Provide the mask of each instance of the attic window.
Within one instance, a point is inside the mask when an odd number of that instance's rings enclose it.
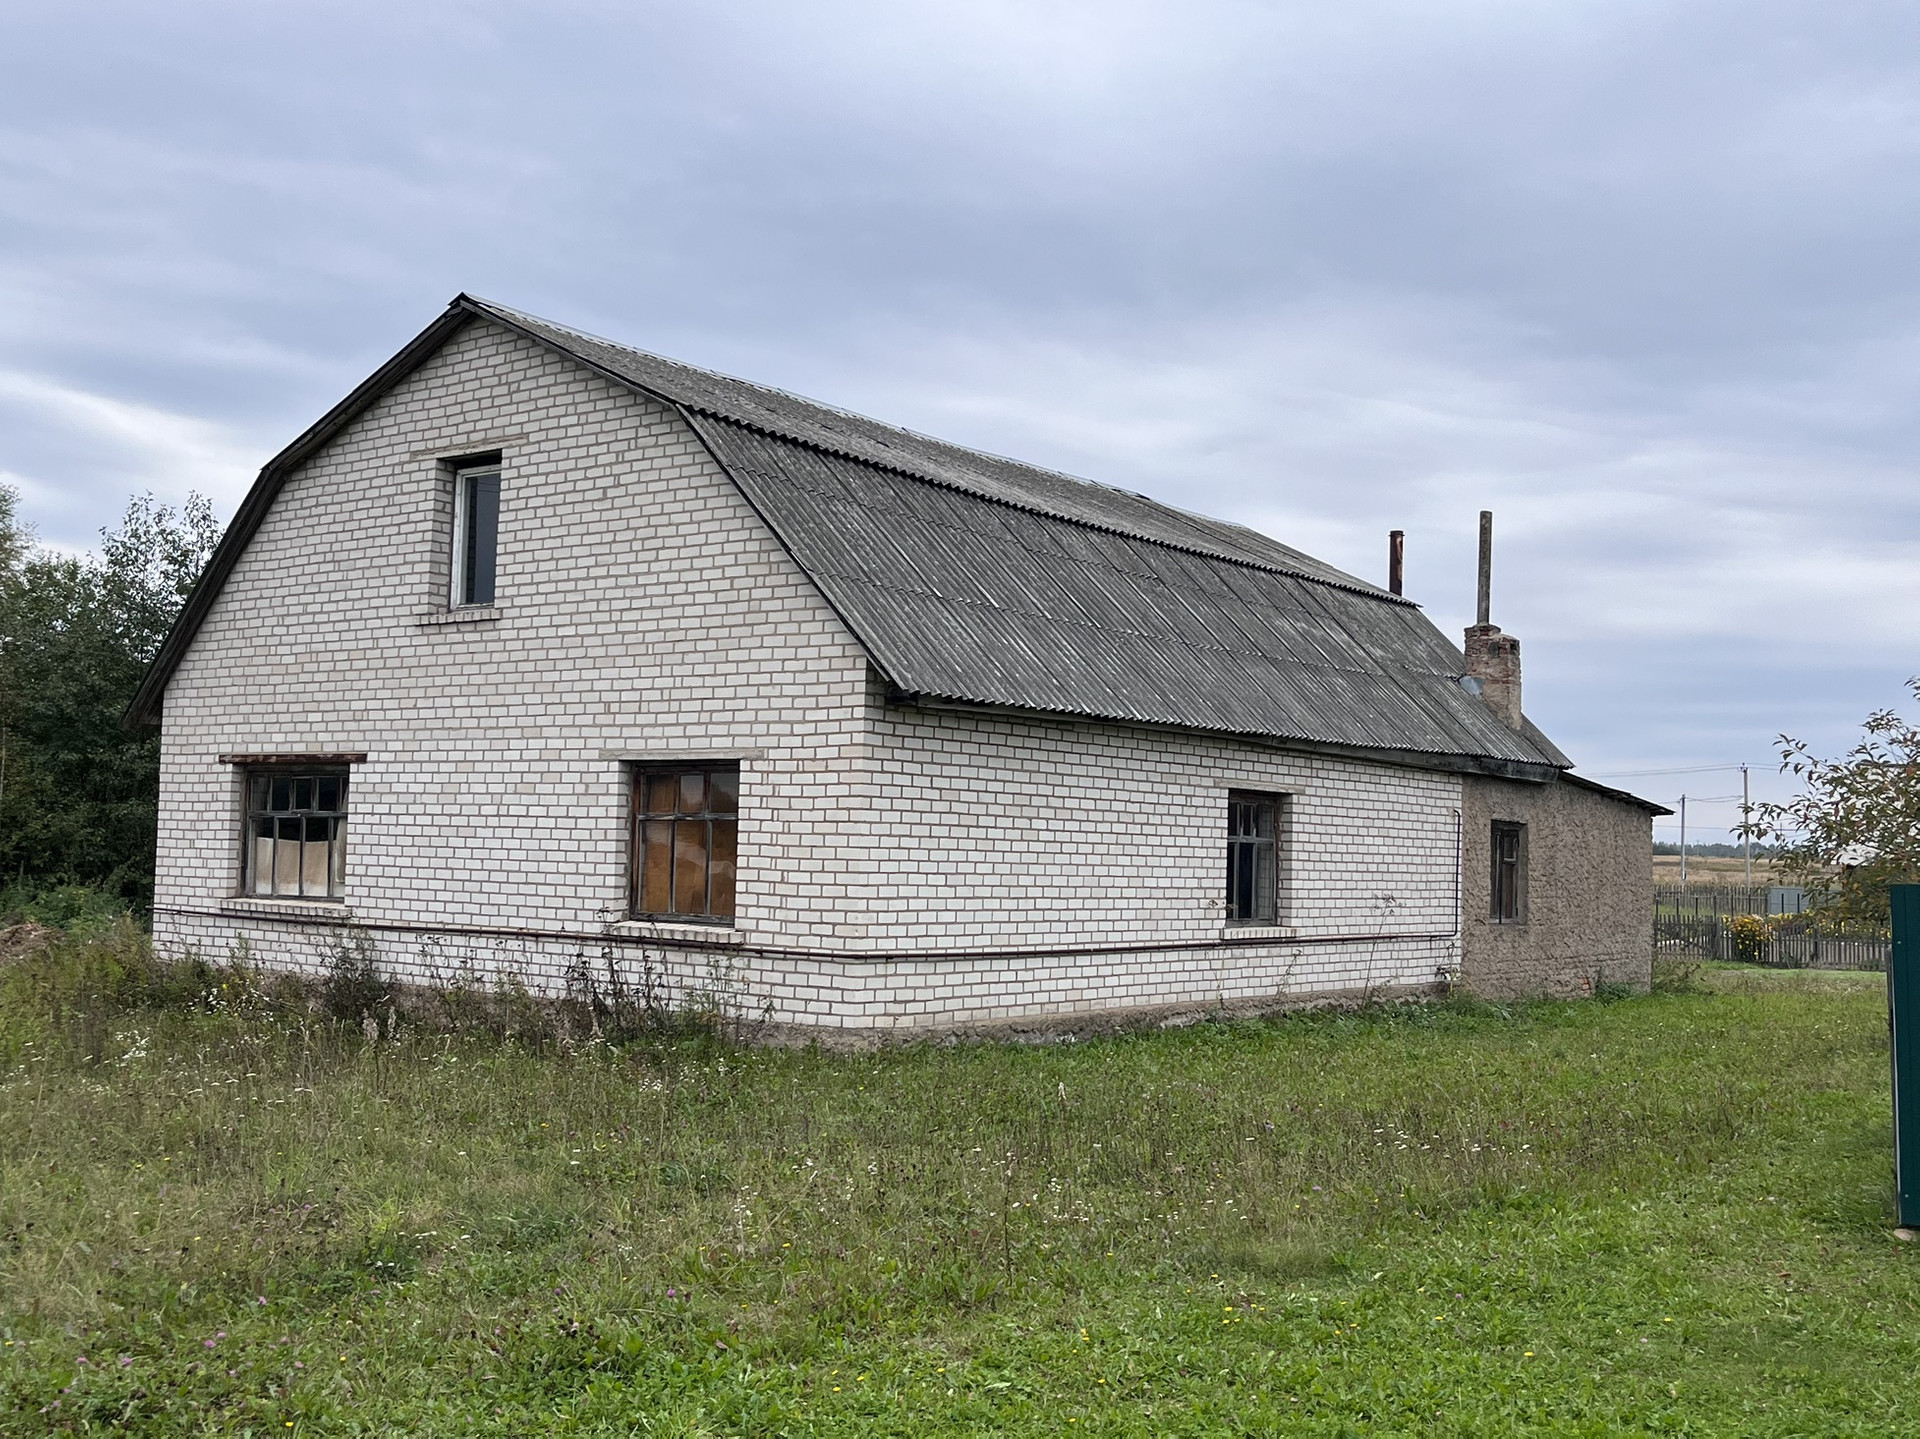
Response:
[[[492,455],[461,462],[454,469],[454,518],[452,591],[451,602],[454,607],[491,605],[494,601],[501,471],[500,456]]]

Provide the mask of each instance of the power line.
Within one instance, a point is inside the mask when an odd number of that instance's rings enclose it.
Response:
[[[1739,764],[1711,765],[1626,772],[1612,772],[1588,776],[1595,779],[1614,778],[1629,778],[1651,776],[1720,772],[1735,772],[1747,767]]]

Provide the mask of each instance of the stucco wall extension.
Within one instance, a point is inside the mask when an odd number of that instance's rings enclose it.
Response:
[[[1622,984],[1644,991],[1650,982],[1652,945],[1652,883],[1650,817],[1642,808],[1561,781],[1543,785],[1473,777],[1464,780],[1463,984],[1472,992],[1490,998],[1581,995],[1601,984]],[[1497,819],[1526,825],[1526,868],[1523,923],[1496,923],[1490,919],[1492,878],[1491,827]]]

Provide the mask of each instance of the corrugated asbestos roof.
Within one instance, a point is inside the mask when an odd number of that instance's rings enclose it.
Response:
[[[1565,762],[1513,731],[1457,683],[1460,658],[1418,610],[1292,573],[1225,561],[936,487],[913,477],[796,444],[705,415],[694,422],[715,454],[897,686],[909,694],[1374,749],[1485,756],[1536,764]]]
[[[1134,494],[932,439],[776,390],[667,360],[463,295],[440,318],[262,470],[129,709],[129,723],[157,718],[165,684],[285,477],[476,316],[513,328],[618,382],[676,406],[899,692],[928,699],[1184,727],[1545,777],[1570,762],[1530,724],[1516,733],[1458,684],[1464,658],[1414,605],[1250,529],[1188,513]]]
[[[968,703],[1169,725],[1348,748],[1564,768],[1569,761],[1532,726],[1517,734],[1457,683],[1464,659],[1414,605],[1244,527],[1191,515],[1141,496],[954,446],[794,396],[663,359],[480,301],[477,308],[681,408],[721,463],[894,684],[908,694]]]
[[[1186,512],[1134,493],[945,442],[782,391],[680,363],[469,297],[477,308],[629,382],[687,408],[885,468],[904,471],[936,483],[1024,509],[1030,509],[1100,528],[1258,565],[1276,567],[1384,596],[1386,592],[1247,527]]]

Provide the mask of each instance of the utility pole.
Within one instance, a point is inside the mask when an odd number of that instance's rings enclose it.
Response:
[[[1683,793],[1679,799],[1680,831],[1680,865],[1679,880],[1681,891],[1685,891],[1687,883],[1687,796]]]
[[[1743,842],[1743,856],[1745,868],[1745,885],[1750,891],[1752,886],[1750,815],[1750,779],[1747,765],[1743,763],[1741,767],[1743,791],[1742,798]]]

